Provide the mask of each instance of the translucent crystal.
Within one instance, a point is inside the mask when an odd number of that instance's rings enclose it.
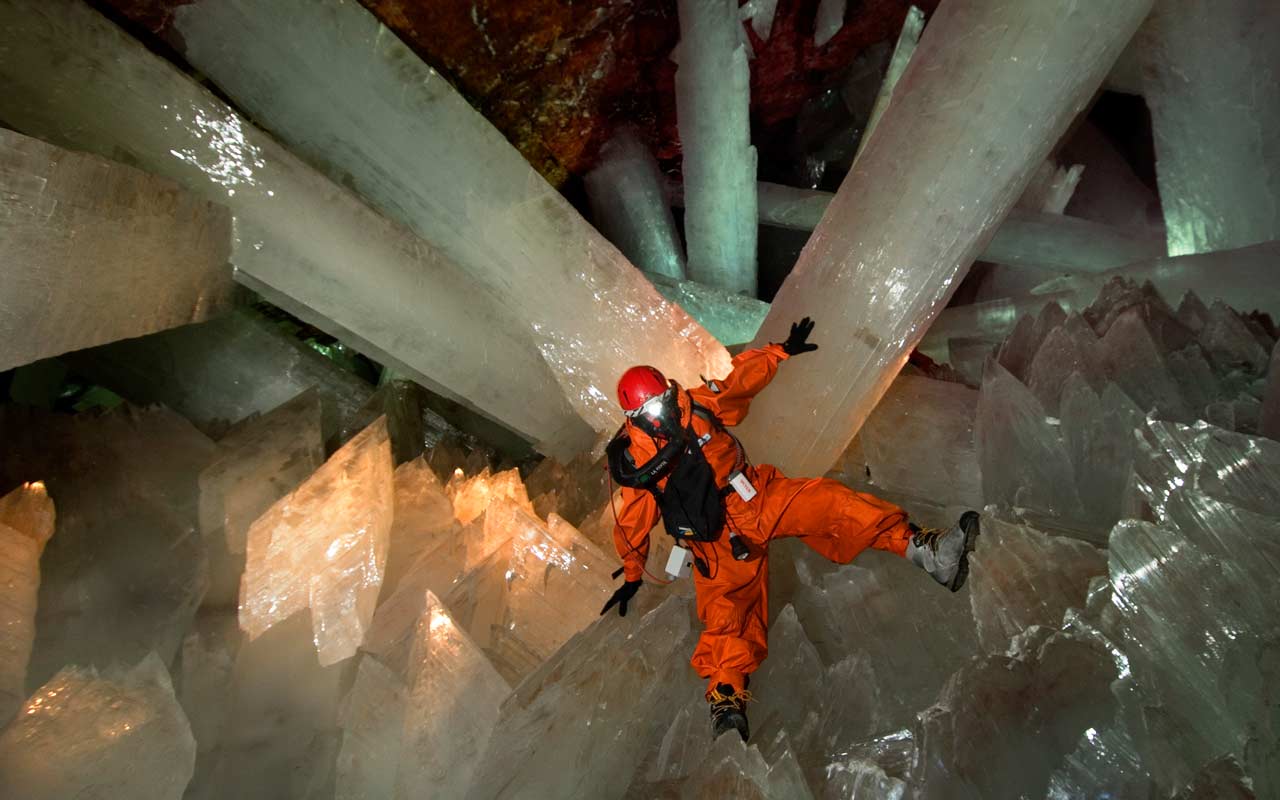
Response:
[[[749,0],[739,9],[742,20],[750,19],[753,30],[762,41],[768,41],[776,12],[777,0]]]
[[[688,247],[688,274],[693,281],[755,297],[757,282],[756,150],[751,144],[749,112],[750,98],[749,73],[736,0],[682,0],[678,3],[680,27],[679,62],[675,80],[678,122],[682,148],[685,203],[684,225]]]
[[[755,343],[783,340],[791,323],[806,315],[818,321],[813,340],[828,345],[809,355],[803,369],[782,369],[770,390],[756,399],[741,433],[756,461],[777,464],[795,475],[822,474],[838,459],[988,239],[1077,112],[1084,107],[1152,2],[1136,0],[1110,5],[1104,13],[1086,13],[1068,1],[1012,5],[976,1],[941,6],[929,22],[894,99],[775,300]],[[814,398],[799,413],[795,398]],[[983,158],[955,156],[982,152]]]
[[[1060,623],[1067,608],[1083,608],[1090,579],[1106,573],[1106,554],[1089,544],[1064,537],[1049,536],[1031,527],[1008,523],[988,513],[984,518],[976,553],[970,557],[969,597],[977,627],[977,635],[984,651],[1001,654],[1008,648],[1010,640],[1033,625],[1052,627]]]
[[[745,344],[753,339],[769,310],[769,305],[757,299],[692,281],[677,281],[651,275],[655,288],[667,299],[679,305],[720,341],[728,345]]]
[[[1074,193],[1083,173],[1083,165],[1060,166],[1050,159],[1040,164],[1017,203],[1017,208],[1053,214],[1062,214]]]
[[[982,478],[974,445],[973,428],[979,393],[961,384],[901,374],[869,417],[841,464],[843,471],[850,475],[864,477],[872,493],[881,488],[898,496],[916,497],[940,505],[963,505],[975,508],[982,508]]]
[[[240,625],[254,639],[273,625],[310,606],[316,647],[321,665],[331,665],[354,654],[372,618],[384,573],[394,502],[393,470],[385,421],[381,419],[345,445],[297,489],[274,504],[249,529],[246,568],[240,595]]]
[[[0,430],[5,433],[0,455],[0,484],[11,486],[40,477],[58,508],[58,529],[40,560],[41,579],[36,621],[36,638],[28,669],[28,687],[39,685],[67,664],[106,667],[137,662],[154,650],[165,663],[173,660],[204,592],[207,580],[205,550],[198,528],[196,478],[214,455],[214,444],[187,422],[163,407],[141,410],[125,405],[104,414],[51,414],[9,405],[0,406]]]
[[[226,209],[188,193],[169,181],[95,156],[68,151],[0,128],[0,170],[5,176],[6,212],[0,227],[0,259],[10,266],[0,276],[0,294],[6,298],[6,312],[0,320],[0,338],[7,342],[0,360],[0,371],[66,352],[207,319],[229,308],[233,286],[229,266],[231,223]]]
[[[25,689],[27,668],[34,640],[38,589],[40,582],[40,556],[55,529],[55,509],[42,482],[25,483],[0,499],[0,727],[22,706],[27,693]]]
[[[340,745],[336,727],[338,710],[344,687],[342,665],[321,666],[317,658],[311,616],[305,609],[240,646],[233,669],[231,691],[222,699],[228,706],[224,730],[215,755],[216,767],[203,785],[191,787],[201,798],[241,797],[256,800],[305,797],[304,786],[313,781],[322,786],[333,777],[333,762]]]
[[[1215,301],[1209,310],[1197,338],[1206,354],[1219,371],[1224,373],[1233,369],[1239,369],[1254,374],[1265,374],[1270,358],[1270,352],[1261,345],[1237,313],[1220,301]]]
[[[608,476],[605,463],[583,453],[567,464],[563,464],[554,459],[544,459],[528,476],[525,482],[528,494],[536,501],[539,495],[549,491],[556,491],[557,497],[556,512],[572,525],[578,525],[607,499],[611,482]]]
[[[22,1],[0,8],[0,73],[7,89],[0,101],[0,115],[13,127],[56,143],[118,158],[174,180],[203,197],[228,205],[235,217],[233,259],[239,280],[283,308],[405,375],[567,456],[589,446],[592,434],[574,411],[525,326],[513,319],[509,308],[460,271],[454,259],[400,225],[378,215],[353,194],[300,161],[231,108],[89,7],[68,0],[40,3]],[[375,50],[358,44],[355,29],[374,36],[382,28],[364,10],[348,5],[339,9],[356,24],[339,27],[330,17],[298,12],[295,25],[311,24],[334,40],[313,50],[316,59],[304,67],[307,91],[271,92],[267,105],[245,104],[264,120],[286,111],[288,98],[304,99],[323,112],[302,122],[312,136],[323,121],[339,119],[339,102],[317,94],[316,86],[339,89],[350,76],[364,75],[356,94],[371,101],[376,97],[369,71],[343,63],[339,56],[354,46],[362,60]],[[287,75],[278,68],[259,71],[250,57],[229,47],[264,43],[276,65],[304,63],[279,56],[304,40],[294,27],[280,42],[249,35],[279,30],[273,15],[247,15],[232,38],[217,32],[215,51],[254,77]],[[511,179],[502,185],[520,192],[532,186],[531,197],[520,196],[508,207],[541,215],[547,201],[564,209],[552,219],[573,213],[545,182]],[[595,323],[601,312],[590,299],[604,280],[547,280],[543,275],[532,282],[567,300],[566,285],[588,294],[575,300]],[[624,262],[602,239],[575,244],[554,240],[554,263],[576,276],[564,253]],[[652,350],[654,360],[669,352],[670,371],[691,378],[718,358],[697,364],[678,358],[691,344],[663,330],[666,347]],[[637,314],[669,322],[671,329],[705,337],[695,324],[666,304],[642,303]],[[523,222],[505,215],[486,227],[485,241],[528,241]],[[460,158],[422,158],[421,146],[443,139],[429,131],[408,133],[413,164],[460,165]],[[420,64],[424,80],[416,85],[463,101],[431,71]],[[241,9],[229,4],[200,4],[197,18],[215,12],[236,15]],[[377,41],[406,55],[395,62],[402,67],[414,59],[392,35],[382,35]],[[472,203],[475,193],[432,191],[429,196]],[[613,324],[616,339],[633,329],[658,331],[662,325]],[[336,136],[346,153],[370,134]],[[210,76],[224,77],[192,54],[202,52],[191,46],[187,56]],[[559,344],[560,362],[577,352],[571,338]],[[493,390],[497,380],[522,386],[520,394]],[[399,135],[408,132],[399,121],[376,128]],[[380,172],[385,177],[410,172],[401,164]],[[474,179],[447,179],[448,187],[474,185]],[[195,28],[183,25],[188,45],[197,40]],[[649,298],[657,300],[640,275],[634,276]],[[337,70],[330,80],[314,80],[327,69]],[[544,308],[525,296],[521,307]],[[470,133],[462,139],[471,147],[478,139]],[[537,177],[522,161],[524,178]],[[649,360],[634,353],[627,364]],[[457,230],[480,230],[473,225],[457,224]],[[583,355],[578,366],[598,362]],[[395,82],[397,102],[404,84]],[[269,25],[251,27],[253,18]]]
[[[78,373],[137,404],[163,404],[183,416],[208,435],[221,438],[233,424],[255,414],[266,414],[312,387],[319,394],[322,411],[322,428],[326,442],[337,440],[344,425],[369,398],[371,386],[287,334],[274,323],[248,309],[239,309],[217,319],[66,355],[62,358]]]
[[[983,656],[960,667],[932,707],[922,713],[916,727],[916,738],[921,750],[910,778],[918,797],[933,798],[1044,797],[1052,771],[1086,731],[1108,725],[1116,710],[1108,685],[1117,677],[1115,666],[1103,644],[1086,635],[1034,627],[1013,643],[1008,654]]]
[[[931,703],[957,665],[978,650],[974,621],[967,602],[938,587],[905,559],[877,552],[860,554],[857,565],[845,565],[823,577],[803,579],[792,600],[808,635],[826,664],[837,664],[852,652],[866,659],[848,676],[859,681],[870,681],[877,701],[867,712],[846,715],[852,725],[869,727],[871,731],[895,730],[910,724],[916,712]],[[920,613],[903,616],[900,609],[909,606]],[[866,698],[868,689],[860,689],[853,696]]]
[[[894,92],[914,53],[924,25],[924,13],[914,5],[909,8],[882,83],[877,95],[864,131],[858,145],[858,156],[864,150],[874,130],[893,97]]]
[[[1275,440],[1280,440],[1280,342],[1273,349],[1270,356],[1265,395],[1260,415],[1260,434]]]
[[[339,709],[338,721],[343,730],[341,749],[338,754],[335,772],[335,799],[340,800],[355,800],[359,798],[389,798],[393,796],[399,764],[400,744],[407,701],[407,688],[403,680],[373,657],[366,655],[360,658],[353,685]]]
[[[1093,331],[1079,315],[1073,314],[1065,322],[1051,330],[1045,337],[1025,371],[1026,385],[1041,403],[1048,415],[1059,416],[1059,404],[1066,381],[1074,374],[1081,375],[1090,387],[1101,389],[1106,380],[1101,347]]]
[[[1161,350],[1139,312],[1131,310],[1122,314],[1101,339],[1101,352],[1107,375],[1144,411],[1151,411],[1165,418],[1183,421],[1190,419],[1193,415],[1162,357]]]
[[[454,507],[439,480],[423,457],[397,466],[394,476],[395,496],[394,505],[395,513],[389,536],[389,546],[383,592],[385,597],[388,588],[393,588],[419,557],[441,545],[446,538],[458,536],[458,525],[454,516]]]
[[[1150,109],[1161,200],[1168,232],[1170,255],[1217,251],[1280,238],[1280,153],[1268,131],[1280,123],[1280,85],[1263,77],[1280,73],[1280,56],[1273,45],[1274,32],[1280,28],[1280,9],[1273,4],[1234,0],[1213,3],[1202,0],[1176,0],[1159,4],[1142,31],[1144,97]],[[1207,150],[1202,143],[1211,139],[1215,145]]]
[[[1070,515],[1081,506],[1075,489],[1072,466],[1057,426],[1048,419],[1041,404],[1029,390],[995,361],[988,361],[979,400],[974,432],[982,474],[983,494],[988,503],[1035,508],[1057,516]]]
[[[645,749],[642,743],[657,741],[671,722],[671,711],[700,692],[689,675],[687,657],[693,646],[690,601],[683,597],[671,597],[647,614],[630,613],[627,618],[604,617],[560,648],[553,657],[525,679],[503,706],[471,795],[478,797],[620,797],[630,783]]]
[[[508,500],[531,510],[528,494],[518,470],[514,468],[492,475],[487,468],[469,479],[459,475],[449,481],[446,490],[453,503],[455,516],[460,523],[466,525],[484,513],[491,504],[499,500]]]
[[[398,321],[395,330],[420,329],[429,318],[432,343],[392,352],[418,369],[404,374],[440,382],[473,405],[516,401],[539,405],[566,397],[577,413],[602,432],[616,427],[610,394],[619,374],[635,363],[661,363],[666,374],[685,382],[728,367],[728,354],[679,308],[664,301],[618,250],[594,229],[457,90],[364,8],[336,0],[284,0],[267,10],[250,0],[198,5],[174,11],[174,26],[183,56],[277,136],[336,181],[351,185],[379,211],[416,233],[415,247],[435,256],[402,289],[371,308],[375,317],[387,318],[389,305],[413,317]],[[535,401],[524,393],[494,392],[483,379],[505,375],[514,384],[533,387],[534,374],[550,372],[563,393]],[[445,273],[464,273],[498,302],[490,305],[476,293],[451,295],[456,308],[424,311],[425,297],[406,303],[410,289],[427,290],[435,302],[449,302],[447,291],[470,284]],[[557,428],[512,427],[553,446]],[[741,135],[745,146],[748,136],[744,61]],[[450,365],[424,363],[458,347]],[[452,384],[446,375],[470,373],[471,384]],[[531,349],[543,356],[550,368],[528,357]],[[287,29],[277,24],[281,13],[292,19]],[[516,338],[502,345],[500,331]],[[429,269],[430,282],[415,278]]]
[[[816,14],[814,36],[814,45],[821,48],[843,27],[846,5],[846,0],[820,0]]]
[[[160,658],[153,653],[132,668],[115,667],[101,670],[76,666],[66,666],[36,691],[0,736],[0,781],[10,796],[33,800],[64,800],[68,798],[137,798],[141,800],[180,800],[192,775],[196,749],[189,724],[176,700],[168,672]]]
[[[979,257],[982,260],[1034,269],[1041,273],[1046,270],[1096,273],[1164,255],[1164,237],[1145,228],[1109,226],[1055,213],[1016,208],[1004,219]],[[834,195],[823,191],[792,188],[762,181],[758,185],[760,222],[789,229],[810,231],[816,228]],[[1047,279],[1042,276],[1034,285]]]
[[[1050,777],[1046,800],[1075,800],[1082,797],[1113,797],[1117,800],[1144,800],[1152,795],[1152,787],[1130,738],[1122,728],[1109,727],[1104,729],[1089,728],[1081,737],[1076,749],[1066,756],[1063,763]]]
[[[467,634],[455,623],[442,603],[430,592],[425,598],[423,615],[417,623],[407,676],[410,687],[409,703],[406,707],[396,797],[405,800],[419,796],[427,788],[442,797],[461,797],[485,764],[481,759],[499,714],[499,707],[511,690]]]
[[[244,420],[219,441],[214,461],[200,473],[200,528],[208,549],[210,564],[210,585],[203,604],[234,607],[237,603],[250,526],[280,498],[293,490],[320,467],[324,460],[324,446],[321,434],[321,407],[319,393],[309,390],[267,414]]]
[[[231,710],[229,700],[232,690],[233,670],[243,637],[238,627],[235,614],[226,611],[207,609],[198,614],[182,644],[177,691],[179,700],[190,723],[197,747],[196,781],[202,781],[216,758],[211,757],[221,743]]]
[[[1094,122],[1085,119],[1062,144],[1061,155],[1070,163],[1084,165],[1084,170],[1079,183],[1064,211],[1068,215],[1123,228],[1145,228],[1163,235],[1163,220],[1155,191],[1140,179],[1129,161]],[[1131,48],[1122,55],[1117,67],[1129,55]]]
[[[1112,383],[1108,383],[1099,396],[1078,373],[1073,373],[1064,387],[1060,404],[1061,429],[1074,472],[1076,488],[1082,503],[1078,519],[1089,522],[1099,541],[1121,515],[1123,494],[1132,468],[1135,446],[1134,431],[1143,423],[1143,414],[1129,398]]]
[[[600,163],[585,176],[585,184],[597,226],[638,268],[676,279],[686,278],[683,248],[667,199],[664,178],[652,154],[633,129],[623,128],[606,143],[600,152]]]
[[[486,510],[485,538],[491,541],[501,537],[506,539],[453,586],[444,600],[456,618],[488,656],[503,677],[514,684],[552,654],[573,635],[599,616],[599,611],[613,590],[607,564],[583,562],[551,536],[545,524],[526,510],[508,501],[499,501]],[[584,540],[584,548],[596,549]]]

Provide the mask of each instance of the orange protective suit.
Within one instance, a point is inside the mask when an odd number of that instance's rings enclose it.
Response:
[[[793,536],[835,563],[848,563],[868,547],[904,554],[912,533],[905,513],[898,507],[828,479],[788,479],[773,465],[748,466],[743,470],[758,494],[748,502],[732,491],[726,499],[726,528],[743,536],[751,554],[745,561],[734,560],[727,534],[712,543],[693,543],[692,548],[708,565],[709,578],[694,572],[698,616],[705,626],[690,662],[701,677],[708,679],[708,692],[722,682],[744,690],[746,678],[767,656],[767,625],[768,543],[775,537]],[[702,449],[723,488],[737,460],[737,446],[731,436],[691,410],[691,400],[711,410],[725,427],[736,425],[746,416],[751,399],[771,381],[781,361],[788,357],[780,345],[774,344],[737,355],[732,373],[722,381],[681,392],[682,424],[691,424],[697,436],[712,435]],[[641,580],[649,549],[649,534],[662,516],[656,500],[647,490],[624,488],[614,533],[615,546],[623,561],[626,581]],[[653,456],[657,448],[651,438],[627,420],[634,462],[643,463]]]

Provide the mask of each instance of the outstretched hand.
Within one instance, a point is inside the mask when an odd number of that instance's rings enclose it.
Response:
[[[628,603],[638,591],[642,584],[642,580],[636,581],[625,581],[614,593],[601,610],[600,615],[605,615],[613,606],[618,605],[619,616],[626,617]]]
[[[807,316],[800,321],[791,325],[790,334],[787,340],[780,345],[789,356],[793,356],[818,349],[818,345],[807,342],[808,337],[816,324]]]

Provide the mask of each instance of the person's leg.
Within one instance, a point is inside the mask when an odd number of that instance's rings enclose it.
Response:
[[[704,627],[690,662],[699,675],[708,680],[708,695],[720,684],[726,684],[738,691],[746,689],[746,677],[760,665],[767,655],[767,583],[768,579],[767,558],[763,553],[755,553],[746,561],[734,560],[725,536],[719,542],[695,545],[695,553],[700,553],[711,576],[694,575],[698,616]]]
[[[745,742],[749,736],[746,704],[750,697],[746,690],[749,676],[767,656],[767,556],[758,549],[745,561],[735,561],[726,535],[715,543],[700,545],[695,550],[707,564],[709,577],[694,574],[698,615],[704,626],[690,662],[699,675],[708,681],[705,693],[711,715],[713,738],[735,729]]]
[[[808,546],[830,560],[840,563],[850,563],[863,549],[872,548],[905,555],[913,534],[906,512],[895,505],[872,495],[857,492],[831,479],[787,479],[771,467],[761,467],[773,471],[762,500],[761,527],[772,532],[773,536],[797,536]]]

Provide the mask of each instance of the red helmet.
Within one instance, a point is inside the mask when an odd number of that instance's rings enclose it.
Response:
[[[651,398],[662,395],[668,388],[668,381],[659,370],[650,366],[635,366],[628,369],[619,380],[617,387],[617,394],[620,405],[624,411],[635,411]]]

